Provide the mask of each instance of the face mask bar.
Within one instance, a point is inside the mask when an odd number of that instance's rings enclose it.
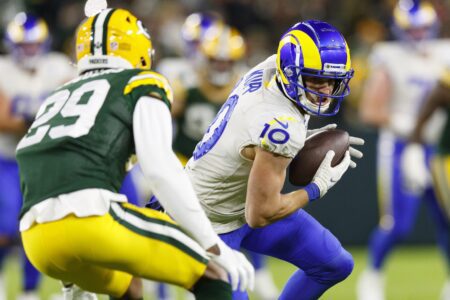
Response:
[[[307,111],[315,115],[322,116],[332,116],[336,115],[340,108],[340,105],[344,97],[350,94],[349,82],[353,75],[354,71],[352,70],[345,72],[345,74],[331,73],[327,74],[322,71],[301,71],[299,67],[293,65],[285,67],[284,72],[290,84],[295,85],[296,95],[293,97],[298,105]],[[333,79],[335,81],[335,85],[331,94],[325,94],[309,89],[303,81],[303,76],[309,76],[319,78]],[[315,103],[305,97],[307,92],[318,97],[318,103]],[[327,98],[331,100],[325,107],[322,100]],[[298,90],[299,87],[302,90]]]

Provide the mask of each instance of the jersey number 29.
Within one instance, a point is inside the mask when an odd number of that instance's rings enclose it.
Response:
[[[87,82],[82,85],[71,93],[68,89],[62,90],[55,93],[45,100],[38,112],[35,120],[24,137],[18,145],[17,150],[31,146],[41,142],[47,136],[53,139],[64,137],[69,137],[76,138],[88,134],[95,121],[97,115],[105,100],[110,88],[108,81],[104,79]],[[72,124],[68,125],[61,124],[56,125],[52,125],[51,120],[59,114],[64,118],[77,117],[76,121]],[[82,103],[80,103],[82,98],[86,93],[91,93],[90,97]]]

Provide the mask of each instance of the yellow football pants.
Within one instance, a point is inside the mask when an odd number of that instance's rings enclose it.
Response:
[[[431,164],[431,168],[433,177],[433,182],[439,203],[443,207],[447,214],[447,216],[450,220],[450,155],[436,155],[433,159]]]
[[[202,247],[182,231],[178,225],[166,215],[157,211],[128,204],[112,203],[109,213],[102,216],[96,216],[80,218],[70,215],[58,221],[34,225],[28,230],[21,233],[26,254],[34,266],[40,271],[54,278],[67,282],[71,282],[88,291],[110,295],[116,297],[122,297],[128,288],[132,277],[138,277],[175,284],[190,289],[204,273],[208,260]]]

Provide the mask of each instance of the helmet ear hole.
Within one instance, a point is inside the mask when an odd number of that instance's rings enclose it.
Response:
[[[140,57],[141,66],[143,67],[147,67],[147,63],[144,57]]]

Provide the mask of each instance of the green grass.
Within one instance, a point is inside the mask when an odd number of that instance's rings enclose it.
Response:
[[[444,262],[438,251],[433,247],[404,247],[395,251],[387,263],[387,275],[386,279],[387,289],[387,300],[413,300],[438,299],[439,293],[445,279],[445,273]],[[366,250],[359,248],[354,248],[349,250],[353,254],[355,261],[355,267],[354,271],[350,277],[327,292],[321,299],[328,300],[348,300],[355,299],[355,286],[358,276],[364,268],[366,264]],[[16,259],[10,259],[6,265],[6,279],[8,283],[8,299],[15,299],[19,289],[20,275],[18,263]],[[269,259],[269,267],[271,270],[277,286],[281,289],[289,276],[295,271],[294,267],[284,262],[274,259]],[[59,283],[56,281],[47,277],[42,281],[40,292],[42,299],[47,300],[53,294],[59,292]],[[176,294],[180,295],[179,290]],[[252,296],[251,299],[257,299]],[[150,297],[147,299],[154,299]]]

